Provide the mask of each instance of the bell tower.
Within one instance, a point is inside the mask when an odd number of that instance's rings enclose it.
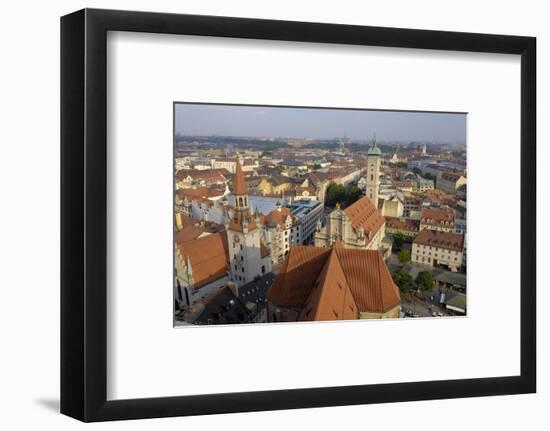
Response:
[[[260,218],[258,213],[255,217],[251,212],[249,204],[248,187],[242,170],[239,161],[237,161],[232,192],[235,199],[235,205],[233,217],[229,222],[226,229],[228,242],[228,249],[230,264],[230,272],[232,281],[238,286],[241,286],[270,271],[271,256],[262,256],[262,246],[261,242],[262,234],[262,230],[259,225]]]
[[[377,209],[378,206],[378,201],[380,182],[381,151],[378,147],[376,139],[374,135],[371,145],[368,150],[367,155],[367,171],[366,194]]]

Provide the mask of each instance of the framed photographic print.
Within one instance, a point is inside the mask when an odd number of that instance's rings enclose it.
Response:
[[[61,18],[61,412],[84,422],[527,393],[536,391],[535,163],[536,155],[536,40],[526,37],[220,17],[85,9]]]

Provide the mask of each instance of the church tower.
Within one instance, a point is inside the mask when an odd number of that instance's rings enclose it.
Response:
[[[378,201],[380,181],[381,150],[378,147],[375,135],[368,150],[367,157],[367,170],[366,193],[376,209],[378,206]]]
[[[235,205],[233,217],[226,226],[231,278],[237,285],[241,286],[271,271],[271,257],[267,248],[261,243],[262,229],[258,222],[259,218],[252,215],[249,205],[248,187],[239,161],[237,161],[232,190],[235,200]]]

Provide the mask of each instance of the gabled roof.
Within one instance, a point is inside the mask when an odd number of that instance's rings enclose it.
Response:
[[[305,303],[300,313],[298,320],[303,321],[336,320],[350,320],[358,318],[358,310],[351,291],[336,253],[333,248],[320,274],[315,282]]]
[[[293,217],[289,208],[284,207],[279,210],[275,209],[273,210],[266,215],[264,220],[270,227],[274,227],[278,225],[284,225],[288,216]]]
[[[175,193],[178,199],[182,201],[187,197],[188,200],[215,198],[224,196],[224,191],[212,187],[198,186],[197,187],[193,187],[177,189]]]
[[[350,218],[352,227],[355,230],[362,226],[366,233],[372,232],[375,233],[381,228],[384,223],[384,218],[378,209],[377,209],[366,195],[344,210],[345,214]]]
[[[199,237],[206,232],[208,234],[209,234],[203,227],[191,225],[183,228],[183,229],[175,233],[175,240],[176,244],[180,244],[188,241],[193,240]]]
[[[454,224],[455,217],[453,212],[448,210],[428,208],[424,208],[421,213],[421,221],[424,223],[439,225],[445,225],[445,226]]]
[[[385,217],[386,223],[386,228],[393,229],[398,229],[408,231],[413,231],[417,232],[419,229],[419,222],[416,220],[407,219],[403,218],[403,219],[395,217],[391,217],[387,216],[389,217]]]
[[[187,241],[182,243],[176,243],[176,249],[184,263],[190,259],[195,288],[199,288],[226,275],[229,268],[229,259],[227,239],[225,232],[221,232],[208,235],[204,237]]]
[[[400,305],[400,294],[379,252],[375,250],[349,249],[337,245],[332,248],[301,246],[292,247],[289,252],[274,283],[267,291],[268,299],[276,305],[301,308],[302,318],[309,319],[315,316],[328,316],[332,313],[330,320],[349,318],[354,303],[356,305],[355,316],[359,312],[384,312]],[[312,291],[317,283],[321,290],[327,289],[327,291],[318,293]],[[306,316],[307,310],[302,310],[306,306],[311,307],[313,311]],[[345,295],[348,289],[352,297]],[[340,317],[334,317],[335,310]]]
[[[464,235],[428,229],[423,229],[414,240],[413,243],[458,251],[462,251],[464,239]]]

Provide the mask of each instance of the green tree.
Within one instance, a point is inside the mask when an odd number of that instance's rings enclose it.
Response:
[[[362,195],[362,192],[358,187],[354,186],[350,186],[345,193],[346,195],[345,200],[346,206],[348,206],[352,204],[358,200]]]
[[[409,250],[403,249],[399,252],[398,258],[400,263],[403,264],[404,264],[409,262],[411,257],[410,254]]]
[[[327,188],[325,195],[325,205],[329,207],[335,207],[337,203],[344,204],[346,203],[346,193],[345,188],[341,185],[331,182]]]
[[[416,281],[418,288],[422,291],[427,292],[433,290],[433,280],[432,273],[428,271],[423,271],[418,274]]]
[[[404,233],[402,231],[398,231],[394,234],[394,238],[393,245],[396,250],[400,250],[402,247],[405,237]]]
[[[413,280],[411,275],[410,275],[401,268],[399,270],[393,273],[392,277],[394,282],[399,288],[401,292],[406,293],[411,289]]]

